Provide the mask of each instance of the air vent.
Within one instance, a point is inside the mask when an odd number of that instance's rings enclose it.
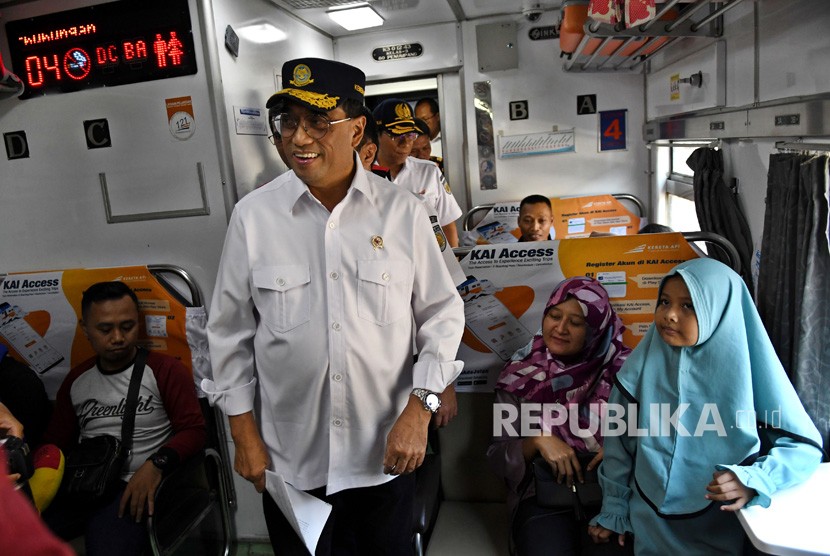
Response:
[[[327,8],[347,5],[355,3],[355,0],[281,0],[282,3],[293,9],[304,9],[323,8]]]

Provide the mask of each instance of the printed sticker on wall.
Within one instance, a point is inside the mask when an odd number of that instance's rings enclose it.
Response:
[[[256,107],[248,107],[234,106],[234,118],[235,130],[237,135],[268,135],[268,128],[266,120],[266,115],[264,110]]]
[[[680,74],[673,74],[670,78],[670,101],[680,101],[680,89],[679,85],[680,81]]]
[[[183,140],[189,139],[193,134],[195,130],[195,119],[193,114],[192,99],[190,96],[180,97],[165,99],[170,132],[176,139]]]

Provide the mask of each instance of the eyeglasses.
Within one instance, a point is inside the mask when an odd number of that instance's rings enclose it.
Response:
[[[427,117],[422,117],[419,119],[425,120],[423,121],[428,121],[436,117],[437,116],[437,112],[436,114],[433,114]]]
[[[394,135],[388,131],[384,133],[390,137],[392,141],[398,144],[405,143],[403,142],[409,141],[414,142],[416,138],[417,138],[419,134],[415,132],[406,133],[399,135]]]
[[[271,119],[271,128],[274,134],[268,138],[273,143],[281,137],[289,138],[293,136],[302,123],[303,131],[312,138],[318,140],[322,138],[328,133],[330,126],[351,120],[353,118],[346,118],[332,121],[322,114],[311,113],[304,117],[300,118],[292,114],[282,113]]]

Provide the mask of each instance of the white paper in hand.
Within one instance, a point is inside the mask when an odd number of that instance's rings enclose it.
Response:
[[[325,524],[331,511],[331,505],[286,483],[279,474],[266,470],[266,489],[291,525],[301,538],[311,554],[315,554],[317,544]]]

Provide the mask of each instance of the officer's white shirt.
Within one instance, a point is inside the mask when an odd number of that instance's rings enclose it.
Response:
[[[432,138],[430,142],[431,144],[431,156],[441,157],[443,156],[442,151],[442,142],[441,133],[439,132],[433,140]]]
[[[330,212],[316,200],[291,170],[240,200],[230,220],[211,306],[208,331],[214,379],[203,381],[202,390],[229,416],[254,410],[275,471],[295,487],[305,490],[328,485],[328,492],[380,484],[393,479],[381,472],[386,436],[407,402],[413,386],[440,392],[460,374],[463,364],[455,359],[464,325],[463,304],[447,272],[425,209],[417,198],[364,171],[357,171],[346,197]],[[413,367],[413,336],[420,355]]]
[[[393,183],[415,193],[420,196],[435,209],[441,226],[445,226],[457,220],[462,214],[462,210],[453,196],[445,178],[436,164],[430,161],[415,158],[410,156],[405,161],[403,166],[394,179]]]

